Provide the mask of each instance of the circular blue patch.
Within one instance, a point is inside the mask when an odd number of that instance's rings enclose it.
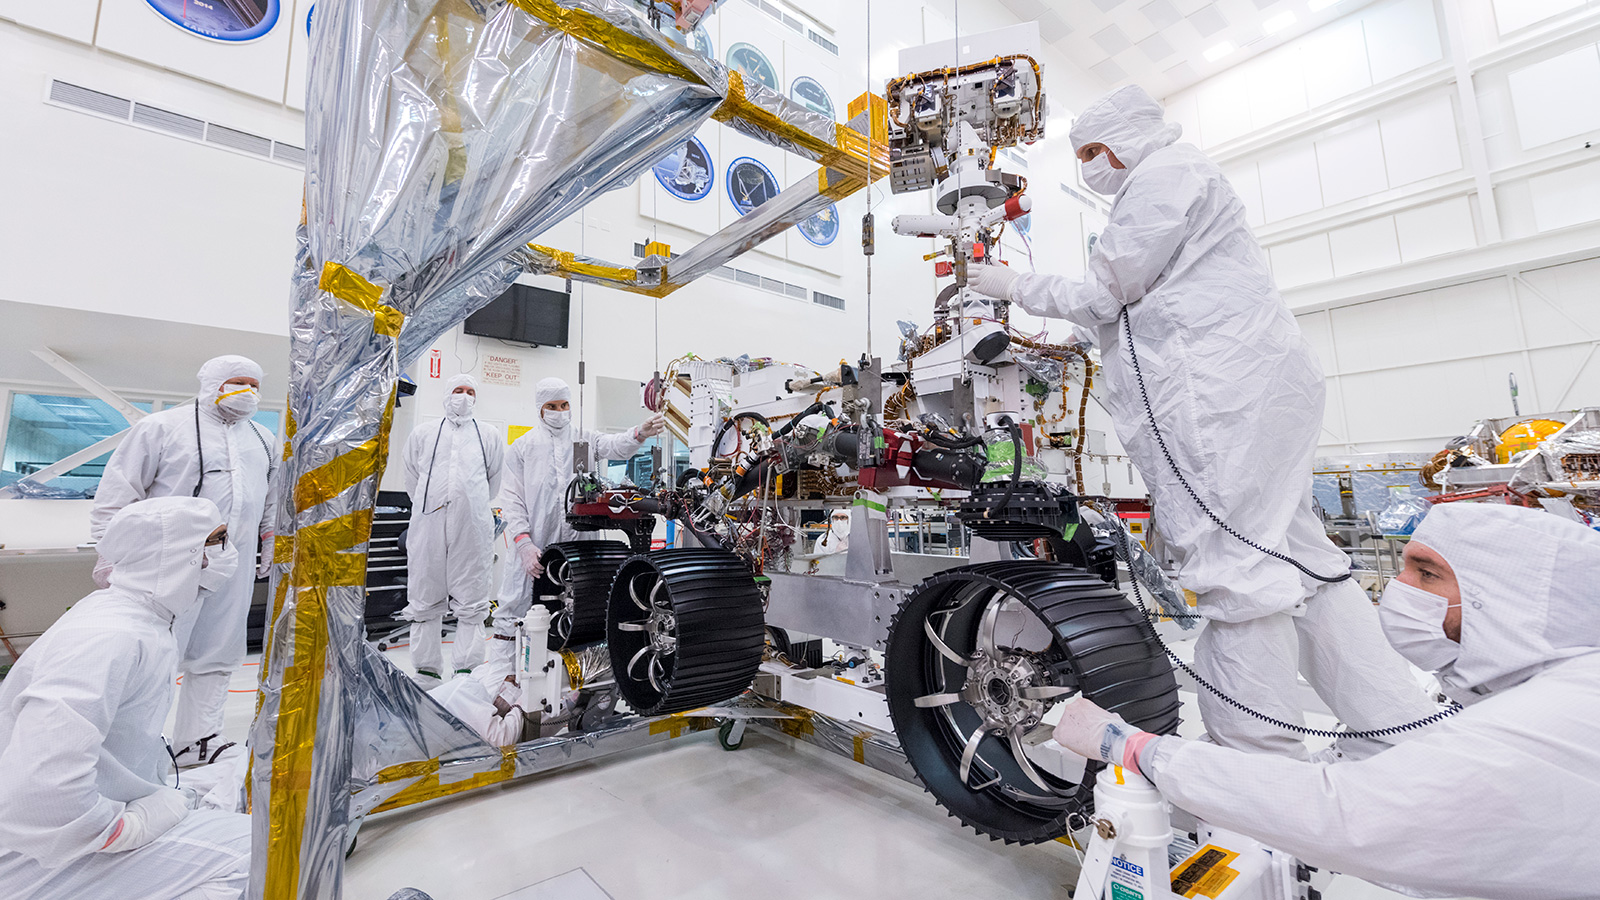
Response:
[[[280,0],[145,0],[151,9],[176,26],[202,37],[223,42],[239,43],[257,40],[270,32],[277,23],[280,15]]]
[[[757,160],[747,157],[739,157],[729,164],[727,175],[727,189],[730,201],[742,217],[768,200],[778,195],[781,189],[776,179],[767,167]]]
[[[840,229],[839,217],[836,205],[830,206],[800,223],[797,227],[803,237],[815,246],[824,247],[830,245],[838,237]]]
[[[305,22],[305,26],[308,37],[311,35],[312,24],[316,6],[314,2],[308,10]]]
[[[656,163],[652,170],[660,185],[675,197],[690,202],[702,200],[710,193],[714,182],[714,170],[708,149],[696,137],[691,139],[666,157]]]
[[[791,98],[812,111],[832,118],[836,117],[835,107],[830,96],[820,83],[807,76],[800,76],[794,80],[790,90]]]
[[[726,63],[730,67],[740,72],[744,77],[754,79],[771,90],[780,91],[776,70],[761,51],[751,44],[742,42],[734,44],[729,48]]]

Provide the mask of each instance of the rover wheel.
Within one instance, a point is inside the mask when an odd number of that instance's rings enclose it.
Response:
[[[1076,771],[1050,770],[1034,747],[1051,736],[1044,717],[1055,704],[1080,693],[1140,728],[1157,733],[1173,733],[1179,722],[1178,688],[1170,666],[1136,610],[1119,591],[1084,569],[1048,562],[1007,561],[955,568],[926,579],[904,602],[891,627],[886,656],[887,700],[900,743],[927,790],[957,819],[994,839],[1031,843],[1061,837],[1091,811],[1096,762]]]
[[[546,573],[535,581],[535,598],[550,610],[552,617],[548,641],[549,650],[559,650],[595,643],[605,639],[606,612],[611,583],[618,567],[629,558],[632,552],[627,544],[614,541],[574,541],[552,544],[541,556]]]
[[[765,646],[763,602],[750,571],[736,555],[720,550],[674,549],[633,556],[618,569],[611,589],[606,630],[615,678],[624,699],[640,714],[650,716],[691,710],[734,697],[748,688],[760,664]]]

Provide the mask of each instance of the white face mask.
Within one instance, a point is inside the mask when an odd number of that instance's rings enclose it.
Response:
[[[465,392],[451,393],[445,400],[445,409],[450,416],[461,418],[472,416],[475,406],[475,396]]]
[[[835,538],[842,538],[848,536],[850,529],[850,521],[848,517],[830,519],[830,530]]]
[[[259,406],[259,389],[241,385],[224,385],[215,402],[224,419],[231,423],[250,417],[256,412]]]
[[[1107,196],[1113,196],[1121,189],[1129,174],[1129,169],[1117,169],[1110,165],[1110,153],[1103,151],[1082,166],[1083,182],[1097,193]]]
[[[1443,634],[1443,623],[1449,608],[1449,599],[1394,579],[1389,582],[1380,600],[1379,619],[1386,638],[1403,657],[1424,671],[1435,672],[1455,661],[1460,651],[1460,645]]]
[[[231,542],[219,547],[213,546],[205,547],[203,553],[204,560],[200,576],[200,589],[208,591],[216,591],[223,587],[237,570],[238,554]]]
[[[543,420],[546,426],[552,430],[557,431],[561,431],[569,426],[571,419],[571,414],[570,410],[558,411],[547,410],[543,412]]]

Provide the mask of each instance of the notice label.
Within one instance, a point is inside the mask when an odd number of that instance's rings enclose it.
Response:
[[[514,357],[495,355],[485,355],[482,367],[482,384],[512,387],[521,387],[521,361]]]
[[[1198,850],[1172,872],[1171,883],[1172,892],[1179,896],[1189,898],[1199,897],[1216,898],[1238,877],[1238,872],[1230,867],[1229,863],[1238,858],[1238,853],[1212,845],[1207,845]]]

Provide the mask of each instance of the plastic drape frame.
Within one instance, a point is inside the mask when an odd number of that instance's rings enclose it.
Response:
[[[408,683],[365,646],[362,624],[367,547],[400,370],[444,332],[498,295],[524,270],[512,254],[599,194],[628,182],[687,139],[725,102],[726,82],[719,67],[665,41],[620,2],[583,2],[564,5],[633,35],[630,53],[598,45],[529,12],[527,2],[323,0],[314,19],[307,102],[305,215],[292,282],[290,412],[293,429],[274,506],[277,522],[270,626],[252,735],[253,898],[338,897],[356,784],[509,778],[515,768]]]

